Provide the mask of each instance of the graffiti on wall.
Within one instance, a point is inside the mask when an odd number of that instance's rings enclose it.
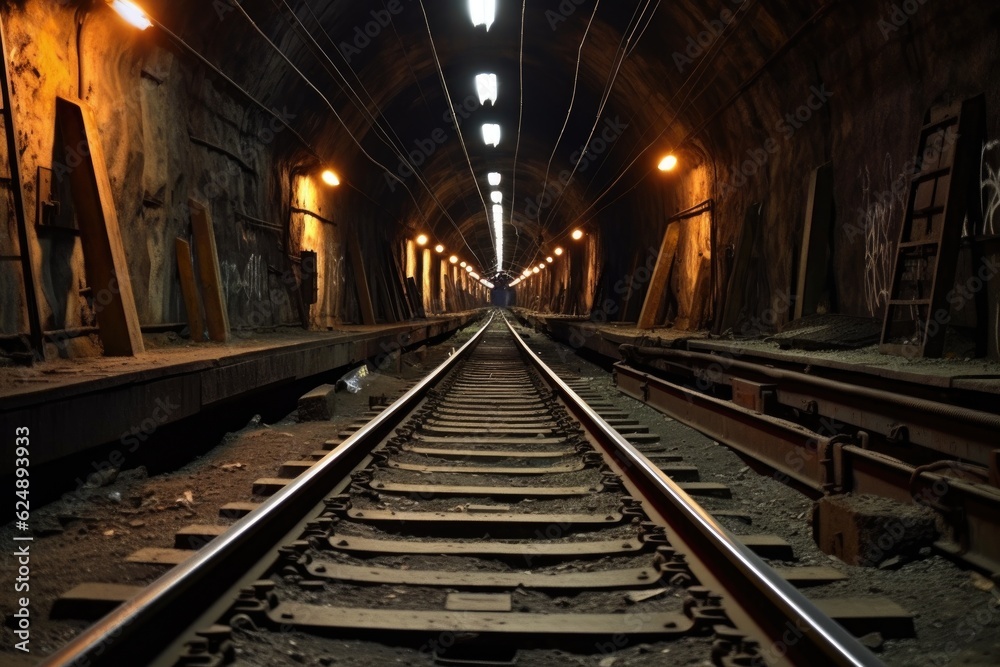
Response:
[[[892,231],[896,220],[902,215],[905,199],[905,188],[894,187],[895,180],[891,156],[887,154],[883,162],[882,173],[879,178],[883,187],[875,187],[870,169],[866,166],[859,173],[862,191],[862,207],[859,213],[859,223],[864,232],[865,247],[864,272],[865,302],[870,315],[880,314],[887,303],[891,288],[893,253]]]
[[[984,235],[995,235],[1000,233],[1000,194],[1000,140],[994,140],[984,144],[981,156],[981,180],[980,184],[983,206]]]
[[[255,254],[251,254],[246,264],[242,269],[233,261],[223,261],[221,267],[222,276],[227,302],[233,304],[239,299],[248,304],[263,300],[267,287],[267,270],[265,262],[262,256]]]

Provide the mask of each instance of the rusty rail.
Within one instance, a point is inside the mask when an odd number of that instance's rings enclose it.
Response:
[[[724,592],[726,611],[741,629],[750,629],[752,634],[767,639],[762,651],[778,661],[803,665],[880,665],[880,661],[841,626],[821,613],[818,608],[790,585],[701,508],[681,489],[608,424],[550,369],[538,357],[507,322],[524,355],[616,464],[627,480],[635,486],[653,511],[668,521],[672,529],[669,533],[672,545],[700,563],[696,572],[709,587]]]

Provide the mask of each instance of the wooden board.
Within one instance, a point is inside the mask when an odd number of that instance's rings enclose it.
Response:
[[[755,203],[748,206],[738,244],[737,244],[720,314],[713,333],[722,333],[737,326],[741,318],[746,316],[746,309],[756,307],[756,303],[748,303],[749,282],[758,283],[759,275],[754,275],[755,269],[766,271],[766,267],[762,266],[763,258],[756,254],[757,239],[763,220],[763,204]]]
[[[668,287],[671,272],[680,236],[680,226],[676,223],[672,223],[667,226],[656,263],[649,285],[638,322],[638,329],[651,329],[657,324],[657,316],[665,293]]]
[[[796,291],[795,320],[807,315],[815,314],[820,303],[828,289],[827,279],[829,274],[830,256],[830,231],[833,220],[833,171],[831,163],[826,163],[813,171],[810,180]]]
[[[207,208],[199,202],[193,199],[188,200],[197,261],[198,274],[201,286],[209,338],[218,342],[227,342],[229,337],[229,324],[227,308],[224,300],[222,283],[213,225]]]
[[[351,234],[348,241],[348,248],[353,271],[363,325],[376,325],[376,320],[363,258],[359,242],[356,236]]]
[[[66,145],[88,147],[78,155],[79,165],[70,171],[70,181],[74,208],[78,221],[88,283],[93,292],[100,337],[106,356],[133,356],[145,351],[110,182],[95,120],[88,106],[82,101],[56,97],[56,118]]]
[[[205,325],[198,296],[198,291],[194,273],[192,255],[190,245],[185,239],[175,238],[175,245],[179,279],[188,319],[191,340],[195,342],[203,342]]]
[[[407,291],[411,301],[415,306],[416,316],[420,318],[425,318],[426,314],[423,307],[423,301],[421,293],[417,286],[416,281],[413,277],[407,277]]]

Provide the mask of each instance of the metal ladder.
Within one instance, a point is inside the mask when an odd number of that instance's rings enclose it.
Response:
[[[963,225],[967,215],[976,216],[979,206],[969,205],[978,199],[979,156],[985,131],[985,101],[982,95],[934,112],[929,112],[919,135],[915,172],[909,181],[905,212],[894,259],[891,288],[885,312],[879,352],[910,357],[940,357],[943,352],[946,326],[949,319],[948,293],[954,284]]]
[[[41,325],[31,257],[31,247],[28,240],[26,216],[23,196],[20,158],[13,110],[10,74],[7,57],[7,43],[2,14],[0,14],[0,59],[2,63],[0,70],[0,95],[2,103],[0,118],[4,126],[8,167],[8,175],[0,178],[0,187],[8,187],[11,191],[18,236],[19,254],[0,256],[1,261],[17,261],[21,263],[31,346],[39,359],[44,358],[43,335]]]

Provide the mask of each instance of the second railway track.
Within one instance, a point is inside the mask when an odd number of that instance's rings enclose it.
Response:
[[[558,378],[501,317],[495,315],[469,343],[371,422],[327,443],[328,455],[285,472],[294,481],[276,482],[274,495],[177,567],[52,656],[45,664],[171,665],[282,664],[290,655],[279,647],[297,646],[290,663],[378,665],[377,656],[343,655],[333,642],[347,638],[414,647],[427,664],[515,664],[519,652],[560,650],[602,655],[645,641],[680,662],[710,660],[717,664],[878,665],[878,659],[723,528],[617,430],[643,440],[635,424],[609,406],[586,404],[573,389],[586,386]],[[560,664],[553,657],[524,657],[520,664]]]

